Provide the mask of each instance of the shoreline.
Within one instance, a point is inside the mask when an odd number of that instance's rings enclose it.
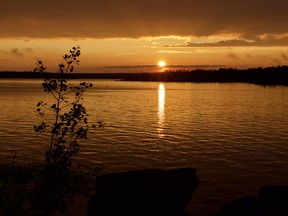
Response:
[[[288,86],[288,66],[278,66],[276,67],[257,68],[243,69],[221,68],[217,70],[212,69],[206,70],[201,69],[189,70],[168,70],[164,72],[150,72],[128,73],[71,73],[65,78],[72,79],[111,79],[125,81],[164,82],[181,82],[204,83],[246,83],[267,86]],[[48,78],[59,78],[59,74],[55,73],[17,72],[11,71],[0,72],[0,79],[39,79]]]

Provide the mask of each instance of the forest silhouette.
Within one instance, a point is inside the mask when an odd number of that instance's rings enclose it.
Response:
[[[215,82],[220,83],[246,83],[262,85],[288,85],[288,66],[284,66],[269,67],[261,68],[263,67],[244,69],[231,68],[209,69],[195,69],[191,70],[187,69],[170,70],[168,69],[164,72],[152,72],[130,73],[79,73],[69,74],[69,79],[114,79],[126,81],[144,81],[177,82],[189,82],[202,83],[206,82],[211,83]],[[7,71],[3,72],[0,72],[0,78],[18,78],[29,79],[36,78],[43,79],[42,74],[31,72],[14,72]],[[55,73],[48,73],[47,75],[51,78],[57,78],[58,75]]]

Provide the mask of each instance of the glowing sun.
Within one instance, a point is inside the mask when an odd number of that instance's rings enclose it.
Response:
[[[159,61],[158,64],[159,67],[165,67],[166,66],[166,62],[164,61]]]

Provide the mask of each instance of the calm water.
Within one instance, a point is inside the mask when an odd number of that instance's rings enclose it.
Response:
[[[95,87],[84,96],[86,107],[90,114],[90,120],[104,120],[106,128],[98,129],[90,135],[88,141],[82,144],[80,160],[91,165],[100,166],[107,172],[146,168],[162,168],[193,167],[197,168],[197,175],[202,183],[193,196],[189,208],[197,215],[208,215],[215,212],[226,202],[245,195],[256,195],[258,188],[264,185],[288,184],[288,87],[263,87],[245,84],[220,84],[160,83],[105,81],[93,80]],[[26,160],[42,160],[44,151],[48,144],[46,136],[37,137],[33,130],[33,126],[41,121],[34,111],[38,100],[50,101],[48,97],[41,89],[41,80],[0,80],[0,154],[1,162],[11,160],[11,156],[16,153],[18,158],[26,158]]]

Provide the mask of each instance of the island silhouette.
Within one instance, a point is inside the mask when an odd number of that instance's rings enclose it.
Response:
[[[288,86],[288,66],[284,66],[263,67],[244,69],[230,68],[208,69],[195,69],[191,70],[187,69],[167,70],[164,72],[150,72],[128,73],[77,73],[69,74],[69,79],[112,79],[126,81],[146,81],[169,82],[185,82],[206,83],[204,82],[213,83],[246,83],[262,85],[281,85]],[[24,72],[4,71],[0,73],[0,78],[7,78],[11,79],[15,78],[28,79],[42,79],[44,74],[32,72]],[[44,75],[53,78],[58,77],[57,73],[49,73]]]

